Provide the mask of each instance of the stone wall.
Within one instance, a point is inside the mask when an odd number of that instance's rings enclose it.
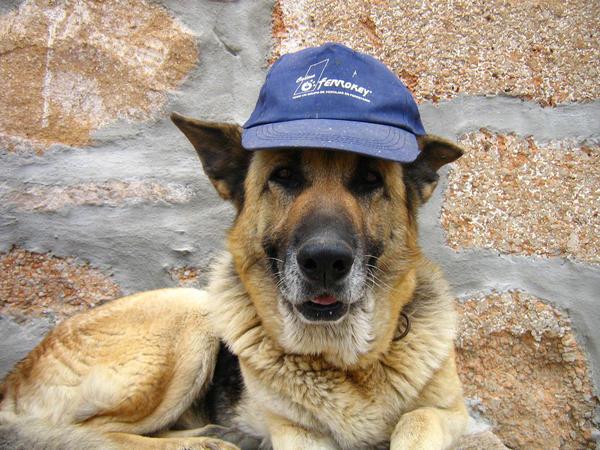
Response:
[[[473,417],[493,429],[510,448],[593,448],[598,437],[598,389],[600,378],[600,100],[600,34],[597,27],[600,5],[597,1],[517,1],[285,0],[7,0],[0,5],[0,374],[28,351],[54,323],[72,314],[130,292],[175,285],[202,286],[209,262],[222,247],[225,226],[232,218],[232,209],[219,201],[200,169],[196,154],[167,118],[170,110],[211,120],[244,121],[252,109],[269,62],[282,53],[334,40],[372,54],[388,64],[415,94],[427,131],[459,141],[468,153],[443,174],[442,184],[421,214],[422,244],[427,254],[443,266],[457,296],[461,322],[457,343],[460,372]]]

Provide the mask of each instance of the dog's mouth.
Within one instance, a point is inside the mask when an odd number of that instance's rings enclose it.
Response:
[[[295,306],[298,312],[307,320],[313,322],[334,322],[344,317],[348,311],[348,304],[339,301],[334,295],[328,294],[321,294],[312,299]]]

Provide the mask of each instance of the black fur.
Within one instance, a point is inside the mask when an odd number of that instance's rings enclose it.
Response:
[[[420,161],[413,163],[404,165],[404,179],[405,183],[412,191],[407,190],[407,198],[411,193],[414,197],[416,193],[419,204],[423,203],[427,200],[423,195],[423,191],[424,187],[438,181],[439,180],[439,176],[436,171],[428,165]]]
[[[222,182],[226,185],[232,200],[237,205],[238,211],[242,209],[244,201],[244,182],[253,153],[244,149],[241,144],[241,130],[239,126],[231,124],[202,121],[188,118],[173,112],[171,119],[187,137],[193,145],[199,156],[206,174],[212,181]]]
[[[243,382],[238,357],[229,351],[229,349],[221,342],[212,383],[207,392],[205,398],[205,404],[206,410],[210,423],[216,424],[228,427],[232,426],[232,420],[235,415],[235,409],[241,398],[243,390]]]

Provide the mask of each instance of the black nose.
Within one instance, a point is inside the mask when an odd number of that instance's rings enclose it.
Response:
[[[352,266],[354,257],[353,252],[349,245],[345,242],[340,240],[325,240],[316,238],[308,241],[301,246],[297,254],[297,260],[303,274],[311,281],[320,283],[324,287],[328,287],[344,279],[348,274]]]

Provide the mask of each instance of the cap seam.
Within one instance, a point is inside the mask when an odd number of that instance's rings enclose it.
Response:
[[[401,139],[404,143],[406,140],[405,136],[396,135],[394,140],[392,142],[388,143],[372,140],[359,139],[347,136],[333,135],[329,135],[322,133],[287,133],[280,135],[270,135],[259,132],[267,130],[257,130],[257,137],[263,140],[272,141],[279,140],[277,141],[306,139],[320,139],[326,142],[334,142],[367,145],[371,147],[376,147],[382,149],[397,149]]]
[[[284,123],[296,122],[301,121],[322,121],[327,120],[352,123],[361,123],[381,126],[384,127],[388,127],[397,128],[410,133],[416,136],[422,135],[410,129],[395,124],[375,122],[360,120],[348,119],[326,118],[322,117],[320,118],[302,118],[296,119],[286,120],[275,122],[268,122],[257,124],[247,127],[244,125],[242,128],[245,130],[250,130],[254,128],[262,127]],[[422,134],[425,135],[426,133]]]

